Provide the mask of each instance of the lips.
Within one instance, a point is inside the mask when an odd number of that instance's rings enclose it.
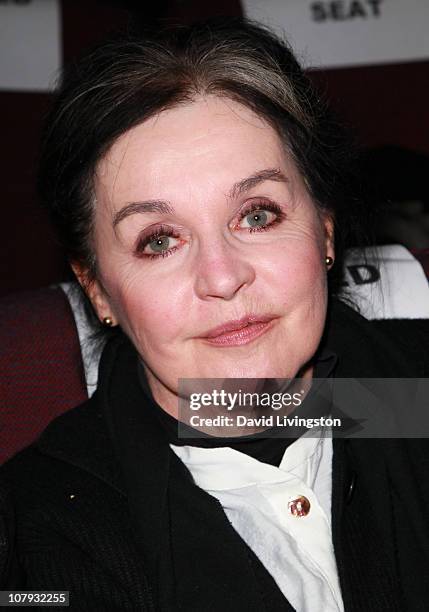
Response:
[[[212,344],[229,346],[246,344],[266,331],[271,327],[271,322],[276,318],[272,315],[249,315],[237,320],[231,320],[206,332],[202,337]]]

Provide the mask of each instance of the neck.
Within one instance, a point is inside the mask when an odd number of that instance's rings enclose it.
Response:
[[[179,396],[177,390],[172,389],[164,384],[146,365],[142,360],[143,366],[150,390],[155,401],[163,410],[175,419],[179,420]],[[302,367],[291,381],[288,387],[292,390],[299,380],[299,387],[305,390],[305,396],[308,392],[311,386],[311,382],[313,377],[314,365],[312,360]]]

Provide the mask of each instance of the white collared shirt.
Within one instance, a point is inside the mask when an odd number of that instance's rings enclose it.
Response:
[[[219,500],[231,524],[257,556],[274,579],[281,591],[297,612],[313,612],[318,609],[327,612],[340,612],[344,610],[332,541],[331,524],[332,461],[332,436],[324,434],[317,437],[302,437],[295,441],[286,449],[279,467],[264,463],[248,455],[228,447],[218,448],[206,448],[170,445],[172,449],[188,468],[198,486]],[[289,509],[288,502],[300,496],[305,496],[311,504],[307,516],[294,516]]]

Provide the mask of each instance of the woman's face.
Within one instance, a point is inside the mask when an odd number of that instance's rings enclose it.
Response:
[[[333,256],[332,223],[318,213],[290,154],[286,152],[275,130],[251,110],[229,99],[211,96],[163,112],[121,135],[98,165],[96,176],[95,246],[99,275],[88,291],[100,318],[109,316],[122,327],[142,356],[154,396],[164,408],[175,415],[178,378],[292,378],[308,363],[318,346],[324,326],[327,302],[326,255]]]

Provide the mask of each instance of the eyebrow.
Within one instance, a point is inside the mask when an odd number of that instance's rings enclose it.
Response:
[[[227,194],[230,199],[234,199],[265,181],[289,182],[289,179],[283,174],[279,168],[270,168],[258,171],[251,175],[235,183]],[[141,214],[155,212],[163,214],[174,214],[174,208],[168,202],[161,200],[149,200],[138,202],[132,202],[126,205],[113,216],[113,227],[115,227],[123,220],[129,216],[137,213]]]
[[[230,199],[234,199],[243,193],[266,181],[288,182],[288,178],[283,174],[279,168],[270,168],[261,170],[235,183],[228,194]]]
[[[173,214],[174,210],[167,202],[160,200],[148,200],[146,201],[129,203],[114,215],[113,220],[113,227],[116,227],[122,220],[131,215],[138,213],[158,212],[164,214]]]

